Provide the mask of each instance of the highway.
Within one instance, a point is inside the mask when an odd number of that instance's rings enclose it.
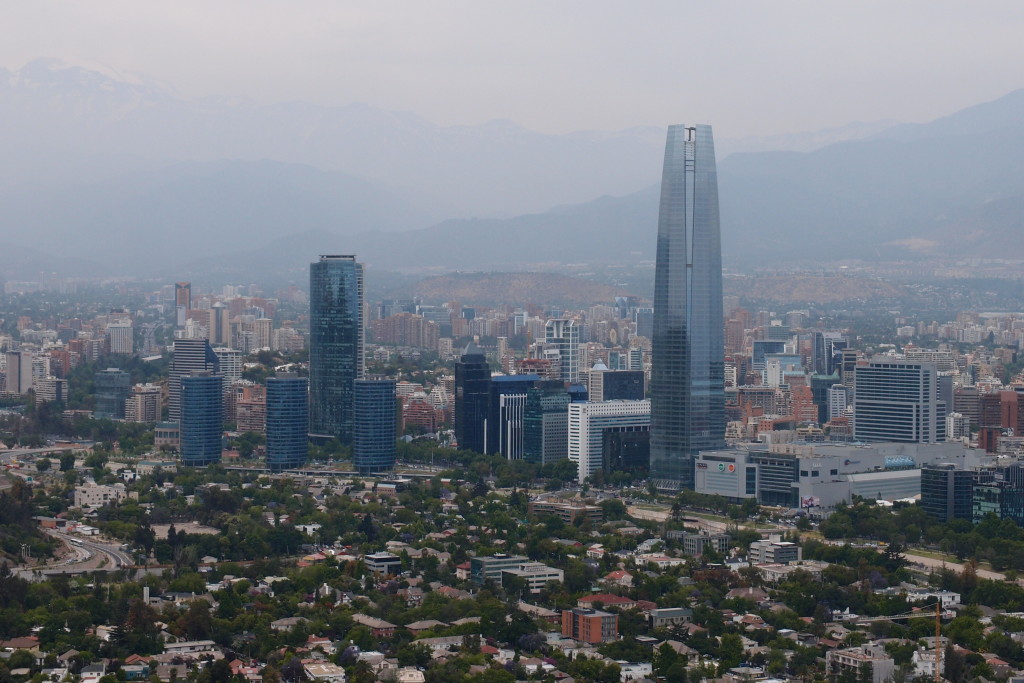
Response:
[[[21,568],[16,571],[24,578],[29,579],[63,574],[72,575],[96,571],[115,571],[134,566],[134,558],[115,544],[102,543],[88,538],[64,533],[53,530],[46,530],[50,536],[66,544],[75,554],[75,559],[27,568]]]

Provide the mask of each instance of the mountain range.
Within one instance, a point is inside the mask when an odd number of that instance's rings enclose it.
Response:
[[[41,271],[83,275],[99,272],[166,277],[174,275],[249,280],[257,273],[301,273],[318,252],[356,253],[372,269],[440,274],[456,270],[553,270],[572,263],[639,264],[653,259],[664,130],[657,127],[548,136],[502,120],[475,126],[439,126],[410,113],[388,112],[364,104],[333,108],[301,103],[262,105],[236,100],[185,100],[164,86],[39,59],[16,71],[0,71],[0,262],[0,278],[29,278]],[[724,258],[735,267],[942,256],[1024,258],[1020,239],[1024,201],[1024,100],[1023,89],[926,124],[861,123],[799,135],[717,140]]]

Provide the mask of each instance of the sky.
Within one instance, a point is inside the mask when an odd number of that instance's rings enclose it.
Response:
[[[36,0],[0,4],[0,66],[13,70],[40,56],[78,64],[98,64],[165,84],[184,97],[228,96],[268,103],[298,100],[333,106],[359,102],[393,110],[411,111],[442,125],[474,124],[505,118],[539,131],[611,130],[677,122],[715,124],[717,136],[738,137],[812,131],[859,121],[925,122],[1024,86],[1024,3],[1014,0],[966,3],[961,0],[762,1],[515,1],[345,2],[338,0],[175,0],[169,3],[128,0]]]

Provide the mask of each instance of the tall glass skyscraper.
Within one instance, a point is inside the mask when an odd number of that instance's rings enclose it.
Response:
[[[267,462],[272,472],[298,467],[304,465],[308,456],[308,440],[307,431],[309,415],[308,406],[308,380],[291,373],[278,373],[276,377],[268,378],[266,384],[266,448]]]
[[[353,435],[353,383],[364,376],[364,345],[363,321],[364,291],[363,265],[355,261],[355,255],[322,255],[319,261],[310,265],[310,322],[309,433],[312,438],[327,439],[336,437],[343,443],[351,443]]]
[[[397,417],[396,396],[396,382],[392,380],[374,380],[363,379],[354,382],[354,426],[353,459],[357,471],[361,473],[385,472],[394,468],[396,456],[396,421]]]
[[[486,431],[491,379],[491,371],[485,356],[476,345],[470,342],[455,365],[455,422],[454,427],[459,449],[485,453]]]
[[[187,466],[204,466],[220,460],[222,451],[222,378],[207,371],[202,371],[180,378],[181,392],[180,449],[182,463]]]
[[[651,477],[661,489],[693,488],[693,457],[700,451],[724,447],[724,344],[721,253],[717,176],[712,130],[708,125],[669,127],[664,161],[657,242],[650,391],[651,411]]]

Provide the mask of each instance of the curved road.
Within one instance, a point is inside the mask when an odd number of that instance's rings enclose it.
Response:
[[[76,574],[95,571],[114,571],[135,565],[133,557],[116,545],[103,543],[74,535],[48,530],[50,536],[67,544],[76,553],[76,561],[66,562],[19,569],[20,575],[24,578],[32,578],[36,576],[48,576],[66,574]]]

